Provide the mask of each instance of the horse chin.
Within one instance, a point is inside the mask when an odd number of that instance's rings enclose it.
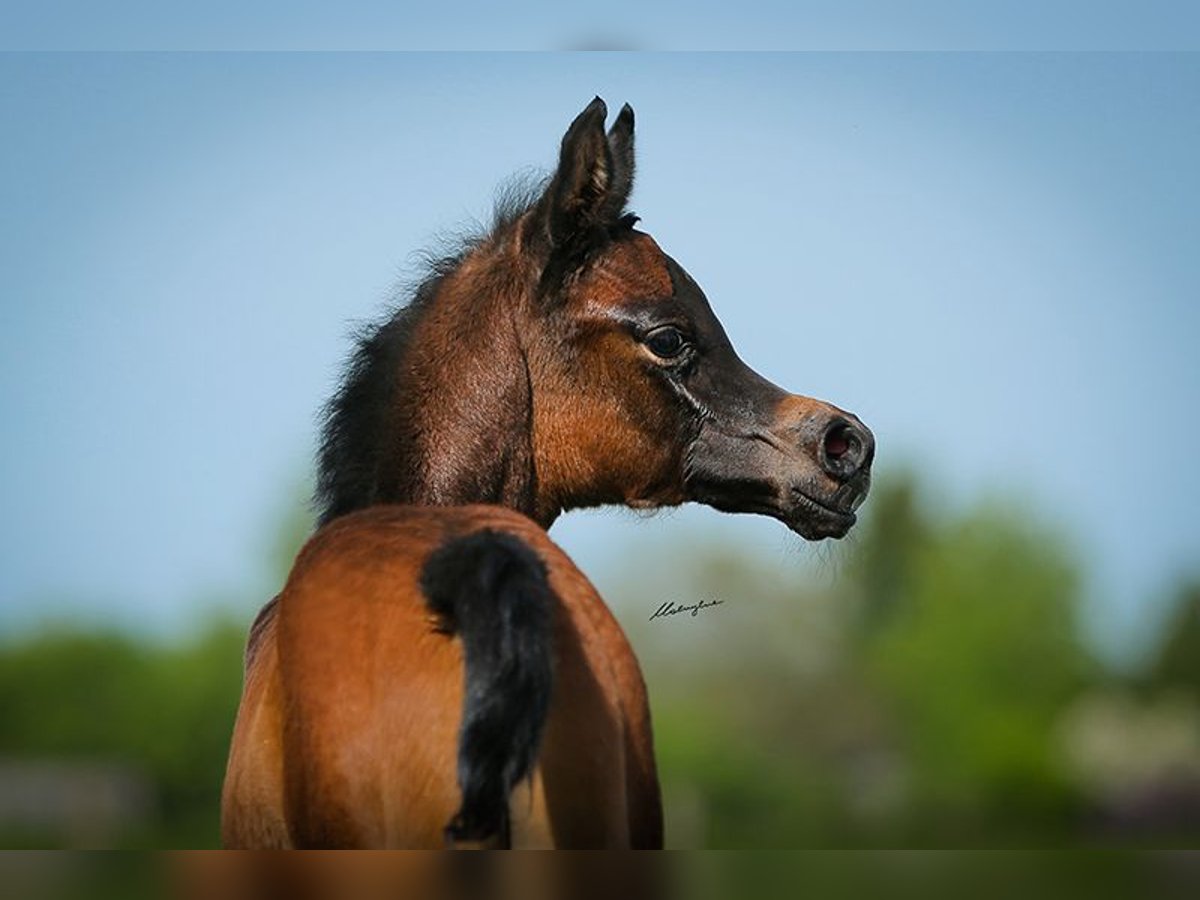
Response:
[[[846,535],[856,523],[857,517],[853,511],[834,508],[795,489],[792,493],[790,508],[779,517],[790,529],[805,539],[814,542],[829,538],[840,539]]]
[[[792,531],[808,541],[820,541],[828,538],[839,539],[845,536],[856,523],[857,517],[853,511],[836,509],[812,498],[804,493],[794,490],[786,503],[774,498],[759,497],[755,498],[715,495],[710,492],[689,498],[723,512],[764,515],[780,521]]]

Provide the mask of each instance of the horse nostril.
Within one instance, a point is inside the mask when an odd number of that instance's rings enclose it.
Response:
[[[845,425],[838,425],[828,431],[824,441],[824,449],[826,457],[837,462],[851,450],[851,440],[847,432],[849,427]]]
[[[826,472],[840,480],[848,480],[869,464],[873,455],[873,440],[869,431],[855,422],[838,418],[827,427],[820,446],[820,461]]]

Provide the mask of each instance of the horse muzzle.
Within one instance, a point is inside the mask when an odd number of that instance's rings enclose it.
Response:
[[[757,513],[776,518],[807,540],[844,537],[857,521],[856,513],[868,494],[875,449],[874,435],[856,416],[818,400],[788,394],[775,406],[769,424],[730,426],[713,421],[704,425],[690,451],[685,481],[689,498],[723,511]]]

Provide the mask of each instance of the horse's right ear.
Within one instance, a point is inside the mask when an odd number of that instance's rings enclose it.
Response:
[[[604,127],[607,109],[603,100],[597,96],[574,120],[563,138],[558,167],[540,203],[539,224],[553,249],[577,248],[618,221],[632,188],[633,170],[633,111],[628,105],[622,108],[610,132],[606,134]]]

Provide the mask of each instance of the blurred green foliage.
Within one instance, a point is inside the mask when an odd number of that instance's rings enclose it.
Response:
[[[1083,575],[1066,538],[1047,529],[1027,510],[984,501],[956,515],[923,512],[915,480],[900,476],[882,484],[871,497],[870,514],[832,581],[763,555],[694,543],[676,565],[633,558],[622,594],[635,609],[655,609],[662,599],[723,599],[723,604],[683,621],[627,621],[650,682],[661,774],[667,799],[669,842],[676,846],[744,848],[835,847],[973,847],[1070,846],[1108,839],[1194,844],[1200,829],[1200,589],[1181,584],[1178,612],[1142,671],[1112,671],[1093,655],[1082,636]],[[669,571],[667,580],[646,579],[653,571]]]
[[[215,818],[228,744],[241,687],[241,664],[245,632],[243,624],[224,619],[209,624],[198,636],[178,643],[159,644],[117,634],[91,633],[60,627],[5,646],[0,654],[0,752],[6,758],[50,760],[70,776],[76,764],[98,761],[132,767],[152,784],[153,799],[144,823],[114,837],[121,846],[216,846]],[[11,846],[40,846],[61,841],[64,835],[29,833],[8,825],[2,833]]]
[[[1137,672],[1111,671],[1094,658],[1081,634],[1084,575],[1065,540],[1026,511],[984,501],[956,515],[923,510],[920,486],[910,477],[894,477],[876,488],[857,535],[826,570],[685,534],[673,547],[631,549],[618,590],[608,592],[639,653],[651,691],[671,846],[750,848],[1071,846],[1112,839],[1185,845],[1200,839],[1200,584],[1185,582],[1158,649]],[[149,801],[132,816],[80,830],[75,823],[0,821],[0,843],[16,847],[77,845],[206,847],[216,845],[220,786],[239,689],[249,606],[243,616],[220,616],[185,641],[167,642],[60,626],[0,643],[0,820],[26,765],[52,764],[51,775],[98,763],[119,766],[145,783]],[[648,620],[663,601],[723,600],[697,615]],[[278,565],[285,568],[308,524],[291,514],[280,530]]]

